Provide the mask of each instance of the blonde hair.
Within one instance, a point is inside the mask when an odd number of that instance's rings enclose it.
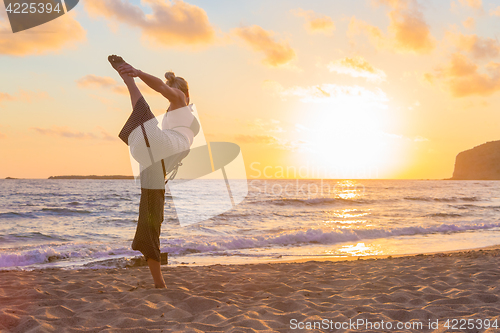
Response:
[[[165,77],[167,80],[166,84],[172,88],[176,88],[180,90],[187,96],[188,96],[188,90],[189,90],[187,81],[183,78],[181,77],[176,77],[174,73],[170,71],[166,73],[165,72]]]

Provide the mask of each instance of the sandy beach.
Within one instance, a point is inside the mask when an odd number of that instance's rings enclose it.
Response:
[[[380,259],[367,257],[349,261],[311,261],[296,263],[163,267],[168,290],[154,289],[147,267],[123,269],[66,271],[58,269],[31,271],[0,271],[0,294],[2,301],[0,316],[0,328],[2,332],[101,332],[279,332],[302,331],[316,327],[315,331],[380,331],[445,332],[446,319],[450,319],[449,326],[455,323],[456,331],[464,331],[467,324],[475,327],[467,332],[495,332],[500,320],[500,269],[498,265],[499,247],[486,249]],[[396,330],[397,324],[406,326]]]

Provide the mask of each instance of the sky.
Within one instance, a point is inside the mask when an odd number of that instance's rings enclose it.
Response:
[[[500,4],[492,0],[350,0],[299,0],[247,1],[241,0],[181,1],[153,0],[132,1],[116,0],[84,0],[68,13],[50,22],[22,32],[12,33],[4,7],[0,3],[0,177],[41,178],[57,175],[133,175],[127,148],[117,135],[132,110],[123,82],[107,61],[107,55],[118,54],[138,69],[161,78],[169,69],[189,82],[191,100],[196,106],[207,142],[234,142],[240,146],[248,178],[335,178],[440,179],[452,177],[456,154],[483,143],[500,139],[500,32]],[[168,107],[168,101],[139,82],[140,88],[155,114],[160,116]]]

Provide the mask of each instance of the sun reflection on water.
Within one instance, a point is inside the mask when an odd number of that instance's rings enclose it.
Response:
[[[347,218],[360,217],[364,216],[369,215],[369,209],[366,211],[354,208],[346,208],[344,209],[339,209],[331,211],[325,212],[329,215],[339,218]]]
[[[378,250],[377,250],[373,247],[366,246],[365,243],[358,243],[355,245],[346,245],[334,252],[338,253],[339,250],[342,254],[346,254],[352,256],[361,256],[374,255],[378,255],[382,254],[382,252]]]
[[[337,183],[335,187],[337,196],[342,199],[357,199],[361,197],[364,193],[364,187],[362,184],[352,180],[344,180],[337,182]]]
[[[323,224],[332,227],[336,225],[336,224],[340,224],[342,226],[336,226],[339,228],[348,228],[352,225],[357,225],[364,224],[369,221],[361,218],[370,214],[370,210],[364,210],[353,208],[347,208],[343,209],[338,209],[324,212],[335,219],[325,220],[324,219]]]
[[[353,225],[357,225],[366,223],[366,220],[330,220],[328,221],[323,221],[324,224],[328,226],[332,226],[336,224],[341,224],[334,227],[341,229],[345,229],[352,228]]]

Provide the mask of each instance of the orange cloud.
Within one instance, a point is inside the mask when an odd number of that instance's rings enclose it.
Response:
[[[349,75],[355,77],[362,77],[370,81],[374,81],[378,82],[386,80],[386,75],[384,71],[375,68],[362,57],[356,57],[352,58],[346,57],[346,58],[331,62],[328,66],[328,68],[331,72],[335,72]]]
[[[290,151],[294,152],[302,150],[307,146],[307,142],[302,140],[288,140],[279,138],[274,136],[264,135],[249,135],[239,134],[234,136],[234,140],[239,143],[244,144],[265,144],[277,149]]]
[[[363,103],[382,108],[386,107],[385,103],[389,100],[386,95],[382,90],[378,88],[373,91],[357,85],[351,86],[331,84],[323,84],[305,87],[297,86],[285,88],[276,81],[266,80],[263,85],[263,88],[278,95],[285,101],[289,97],[298,97],[302,103],[327,103],[331,105],[338,103],[342,104],[351,101],[355,101],[359,103]]]
[[[273,136],[265,135],[247,135],[239,134],[234,136],[234,138],[237,142],[242,143],[250,143],[267,144],[271,144],[276,142],[276,140]]]
[[[79,42],[85,40],[86,32],[77,20],[75,20],[73,13],[69,13],[56,19],[39,26],[13,34],[6,14],[0,11],[0,55],[19,56],[23,56],[35,54],[44,54],[52,52],[56,52],[66,47],[72,47]]]
[[[278,42],[273,39],[274,32],[265,30],[261,27],[256,25],[252,25],[254,26],[237,28],[233,30],[234,34],[242,39],[255,51],[264,53],[265,57],[263,63],[273,67],[276,67],[288,64],[296,57],[295,51],[290,46],[288,42],[282,41]]]
[[[332,19],[326,15],[322,15],[318,14],[311,10],[306,11],[300,8],[291,11],[294,15],[305,18],[306,22],[305,26],[308,31],[312,33],[323,33],[327,35],[332,35],[335,29],[335,25]]]
[[[251,129],[256,130],[260,132],[271,133],[279,133],[284,132],[284,130],[281,126],[277,125],[281,122],[278,120],[273,119],[267,120],[263,120],[259,118],[256,118],[255,120],[247,122],[247,124]]]
[[[363,34],[367,36],[371,43],[375,45],[375,46],[380,49],[389,47],[387,45],[388,41],[381,29],[375,26],[371,25],[364,21],[356,19],[355,17],[352,17],[349,24],[347,33],[349,37],[353,37],[354,35]]]
[[[472,62],[463,55],[459,53],[453,53],[451,61],[448,66],[441,71],[447,76],[454,77],[458,77],[471,75],[477,72],[478,66]]]
[[[463,97],[475,95],[488,96],[496,92],[500,91],[500,63],[490,62],[480,71],[479,66],[463,55],[459,53],[454,53],[449,64],[443,68],[437,69],[436,74],[426,73],[430,83],[437,79],[441,80],[454,97]]]
[[[67,138],[75,139],[80,140],[87,140],[91,139],[91,140],[95,139],[109,141],[116,141],[117,139],[105,131],[100,127],[97,128],[100,130],[101,135],[100,136],[93,133],[87,132],[82,132],[73,130],[66,126],[62,127],[54,126],[51,129],[35,127],[30,128],[39,134],[47,136]]]
[[[384,48],[395,52],[404,53],[412,53],[423,54],[431,52],[435,47],[436,42],[430,31],[429,27],[424,18],[419,6],[418,2],[410,0],[377,0],[376,4],[388,5],[392,9],[388,14],[390,20],[390,24],[388,30],[391,36],[385,36],[380,29],[365,22],[352,18],[349,27],[348,34],[352,36],[358,34],[362,34],[367,35],[372,43],[380,49]]]
[[[84,78],[79,79],[76,81],[78,86],[82,88],[92,87],[96,88],[107,87],[111,87],[116,85],[117,83],[115,80],[109,77],[102,77],[91,74],[83,77]]]
[[[67,138],[82,139],[95,139],[96,135],[89,133],[80,132],[71,130],[67,127],[59,127],[55,126],[51,129],[47,129],[35,127],[31,128],[33,130],[40,134],[48,136],[55,136]]]
[[[112,112],[122,112],[122,109],[118,108],[116,105],[116,101],[112,99],[97,95],[93,94],[89,94],[89,98],[90,97],[98,101],[105,106],[106,106],[107,111]]]
[[[434,84],[435,80],[434,81],[435,77],[432,73],[425,73],[423,74],[421,79],[425,82],[430,84]]]
[[[215,37],[215,32],[209,21],[208,17],[205,11],[199,7],[187,3],[181,0],[174,1],[174,2],[159,0],[144,0],[141,2],[151,7],[152,14],[145,14],[141,8],[132,4],[128,1],[116,0],[85,0],[85,7],[89,14],[94,17],[102,16],[115,22],[120,23],[139,28],[143,36],[153,42],[167,46],[208,44],[214,41]]]
[[[83,88],[98,89],[103,88],[110,89],[114,92],[119,94],[128,95],[128,89],[123,85],[118,83],[113,79],[109,77],[103,77],[90,74],[76,80],[78,87]],[[136,80],[136,83],[140,91],[144,94],[154,95],[159,94],[141,81]]]
[[[478,59],[495,58],[500,55],[500,43],[496,39],[488,38],[484,38],[480,37],[475,34],[469,35],[465,35],[460,33],[456,33],[448,32],[446,37],[451,40],[459,50],[464,51],[471,53],[474,58]]]
[[[46,92],[36,92],[20,90],[18,92],[12,95],[13,94],[4,93],[0,92],[0,104],[5,101],[20,101],[27,102],[31,103],[34,100],[46,99],[50,97],[49,96]]]
[[[475,21],[473,17],[469,17],[464,21],[462,22],[463,26],[468,29],[473,29],[475,26]]]
[[[490,11],[490,15],[495,16],[500,16],[500,6],[496,7],[498,8],[493,9]]]
[[[11,101],[15,99],[13,96],[7,93],[1,93],[0,91],[0,104],[4,101]]]
[[[459,0],[459,1],[462,5],[470,7],[476,9],[481,9],[482,7],[482,0]]]
[[[252,130],[253,134],[236,134],[231,138],[242,144],[256,144],[267,145],[275,149],[277,149],[295,152],[303,149],[307,144],[301,140],[290,140],[279,137],[279,133],[284,133],[287,131],[279,126],[280,121],[275,119],[264,119],[257,118],[252,121],[246,121],[248,127]]]
[[[407,5],[399,5],[403,2],[401,0],[395,9],[390,12],[389,15],[391,23],[389,29],[395,37],[396,43],[396,48],[401,51],[419,53],[428,53],[434,49],[435,45],[435,41],[430,32],[429,27],[425,21],[421,12],[416,4],[411,8]]]

